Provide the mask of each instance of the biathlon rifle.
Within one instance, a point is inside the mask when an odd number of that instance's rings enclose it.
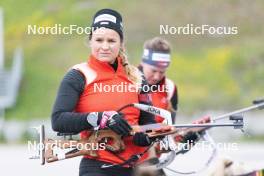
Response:
[[[40,125],[39,127],[33,127],[37,130],[39,138],[38,149],[38,154],[29,159],[40,159],[41,165],[45,165],[45,162],[49,163],[61,160],[75,157],[84,155],[88,155],[95,158],[98,157],[97,150],[87,149],[83,148],[81,149],[76,146],[96,145],[106,141],[111,141],[111,144],[106,143],[105,146],[106,150],[116,153],[123,151],[125,149],[125,145],[121,137],[111,130],[109,129],[104,129],[95,131],[91,131],[90,135],[88,138],[77,140],[69,139],[60,140],[46,139],[45,136],[45,129],[44,125]],[[264,100],[259,101],[254,101],[255,105],[219,116],[216,118],[212,119],[210,123],[200,124],[178,124],[168,125],[161,123],[137,126],[132,126],[132,130],[130,134],[132,136],[137,132],[143,132],[147,134],[150,138],[154,138],[174,134],[179,134],[183,131],[187,132],[187,131],[192,129],[195,131],[203,130],[214,127],[233,127],[236,129],[243,129],[244,126],[243,117],[239,116],[234,116],[235,114],[239,114],[256,109],[264,109]],[[134,103],[125,106],[119,109],[118,112],[122,111],[125,107],[134,107],[152,114],[160,116],[166,119],[171,119],[171,113],[166,110],[152,106],[142,104]],[[230,123],[218,123],[215,121],[229,117]],[[74,133],[58,133],[57,136],[70,136],[75,135]],[[66,152],[62,152],[56,153],[54,149],[69,150]]]

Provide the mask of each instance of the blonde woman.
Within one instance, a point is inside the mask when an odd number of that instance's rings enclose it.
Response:
[[[88,130],[109,128],[116,133],[121,136],[126,146],[124,150],[116,155],[107,150],[99,150],[97,159],[88,155],[84,156],[80,164],[79,172],[79,176],[131,176],[133,173],[133,165],[128,164],[117,167],[113,167],[102,169],[101,167],[106,164],[119,164],[129,159],[131,155],[139,153],[145,150],[146,146],[150,145],[151,141],[145,133],[137,133],[133,137],[129,135],[131,129],[131,125],[145,124],[154,123],[154,117],[148,114],[144,114],[138,110],[132,107],[124,109],[121,114],[117,112],[119,108],[127,104],[135,103],[139,103],[144,96],[137,91],[125,91],[121,92],[115,89],[109,91],[99,90],[95,88],[96,86],[111,87],[111,85],[133,85],[140,84],[142,80],[142,76],[138,69],[129,64],[126,57],[123,52],[124,50],[124,42],[122,18],[120,14],[116,11],[111,9],[102,9],[95,14],[92,24],[93,29],[90,38],[90,44],[91,53],[86,62],[73,66],[63,79],[58,92],[52,115],[52,124],[53,130],[60,132],[70,132],[81,133],[81,138],[87,138],[89,134]]]

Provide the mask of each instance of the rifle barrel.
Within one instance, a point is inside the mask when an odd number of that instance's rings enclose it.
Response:
[[[227,126],[232,127],[242,127],[243,125],[243,123],[236,123],[238,124],[230,123],[209,123],[205,124],[182,124],[170,125],[177,128],[190,128],[205,127],[229,127]]]
[[[228,113],[212,118],[213,123],[214,121],[223,119],[227,117],[230,117],[232,115],[244,113],[252,110],[264,107],[264,103],[260,103],[260,104],[253,105],[246,108],[241,109]]]

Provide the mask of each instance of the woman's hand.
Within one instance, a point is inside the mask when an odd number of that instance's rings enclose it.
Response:
[[[127,136],[130,135],[130,131],[133,129],[131,127],[124,118],[122,114],[120,114],[115,111],[106,111],[102,112],[99,112],[98,115],[98,121],[99,129],[103,129],[106,127],[110,128],[110,129],[118,134],[123,136]]]
[[[134,136],[133,137],[133,143],[138,146],[149,146],[152,142],[152,141],[148,136],[148,135],[142,132],[136,132]]]

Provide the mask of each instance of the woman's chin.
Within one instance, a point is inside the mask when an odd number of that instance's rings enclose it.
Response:
[[[155,81],[148,81],[148,84],[153,85],[157,84],[159,82]]]
[[[112,63],[114,59],[104,56],[100,56],[99,59],[100,61],[105,62]]]

